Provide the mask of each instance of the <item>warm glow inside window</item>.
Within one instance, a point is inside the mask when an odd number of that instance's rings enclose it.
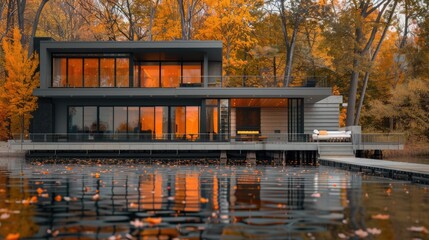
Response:
[[[159,74],[160,72],[159,63],[144,63],[144,64],[140,66],[140,82],[141,80],[140,86],[143,87],[149,87],[147,88],[154,87],[159,87]]]
[[[113,58],[101,58],[100,61],[100,86],[103,87],[114,87],[115,85],[115,59]]]
[[[82,68],[83,62],[81,58],[69,58],[68,61],[68,86],[71,87],[82,87],[82,79],[83,73]]]
[[[129,63],[129,59],[127,58],[116,58],[116,87],[129,87],[129,78],[130,74]]]
[[[67,59],[65,58],[53,58],[53,67],[52,86],[55,87],[66,87],[67,85]]]
[[[99,73],[99,65],[98,67],[99,59],[97,58],[85,58],[84,61],[84,86],[87,87],[98,87]]]
[[[190,83],[201,83],[201,64],[199,63],[184,63],[183,66],[183,78],[182,82],[185,84]]]
[[[180,63],[162,63],[161,68],[161,77],[162,87],[166,87],[166,88],[170,87],[174,88],[175,87],[179,87],[181,75],[181,67]]]

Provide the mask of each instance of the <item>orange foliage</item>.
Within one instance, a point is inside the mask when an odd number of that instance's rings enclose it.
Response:
[[[18,29],[14,29],[12,39],[8,38],[3,39],[2,43],[5,59],[5,70],[7,75],[0,96],[1,102],[6,103],[8,116],[11,121],[18,119],[19,123],[23,119],[27,119],[27,123],[31,112],[35,110],[37,106],[37,98],[32,93],[35,88],[39,85],[39,73],[36,71],[38,67],[38,56],[34,54],[30,56],[28,56],[27,52],[21,44],[21,35]],[[20,129],[23,134],[24,129]]]

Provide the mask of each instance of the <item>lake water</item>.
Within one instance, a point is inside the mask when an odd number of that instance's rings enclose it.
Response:
[[[381,178],[372,177],[327,167],[285,167],[259,166],[255,167],[206,165],[140,164],[124,161],[119,164],[107,164],[83,161],[72,164],[37,162],[26,162],[20,159],[0,159],[0,238],[45,239],[52,237],[59,239],[265,239],[357,239],[361,238],[372,239],[429,239],[429,197],[428,186]]]

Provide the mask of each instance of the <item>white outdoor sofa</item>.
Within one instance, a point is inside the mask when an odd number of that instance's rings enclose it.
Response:
[[[316,129],[313,131],[312,138],[315,141],[351,141],[351,131],[334,131],[318,130]]]

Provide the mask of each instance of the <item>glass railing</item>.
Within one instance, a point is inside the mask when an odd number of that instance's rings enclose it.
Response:
[[[355,150],[359,150],[372,149],[376,146],[385,146],[383,147],[389,146],[391,150],[399,149],[403,149],[406,142],[406,138],[405,134],[401,133],[363,133],[361,134],[353,134],[352,139]]]
[[[173,142],[219,142],[242,143],[248,143],[252,142],[259,143],[264,143],[281,144],[297,142],[297,143],[314,142],[312,138],[311,134],[293,134],[289,133],[281,134],[244,134],[232,136],[230,134],[214,133],[167,133],[161,134],[139,133],[31,133],[25,135],[23,141],[28,142],[109,142]],[[13,139],[16,143],[21,141],[21,134],[13,134]]]
[[[225,76],[211,75],[209,76],[202,76],[198,77],[194,76],[190,77],[183,77],[178,76],[165,79],[165,83],[159,81],[147,83],[139,83],[135,81],[131,84],[127,85],[122,84],[121,86],[117,85],[115,86],[113,82],[110,84],[106,84],[100,83],[96,85],[88,85],[84,83],[77,86],[66,84],[63,86],[54,86],[51,88],[128,88],[173,88],[196,87],[205,87],[205,81],[207,81],[207,87],[224,88],[240,88],[244,87],[253,88],[268,88],[299,87],[313,88],[316,87],[329,87],[329,85],[326,77],[308,77],[304,79],[292,78],[287,87],[285,83],[283,76],[254,76],[250,75],[236,76]],[[131,76],[130,79],[134,79]]]

